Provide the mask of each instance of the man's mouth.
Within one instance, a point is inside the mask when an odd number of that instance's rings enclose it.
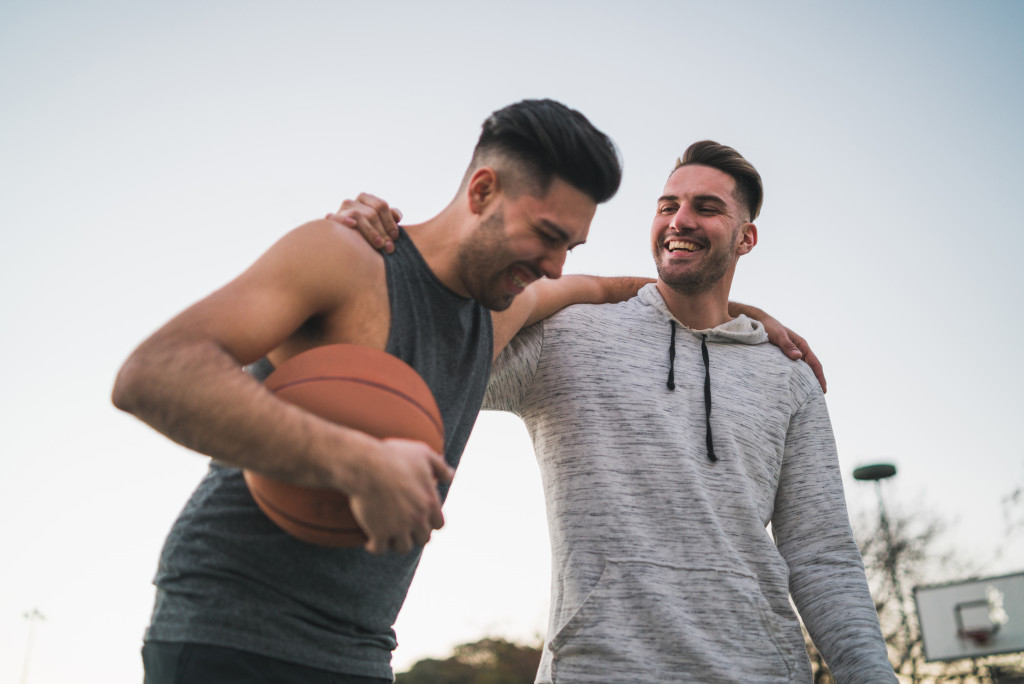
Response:
[[[522,268],[513,268],[508,273],[511,284],[518,290],[524,289],[540,277],[528,272]]]
[[[520,275],[521,274],[514,273],[511,275],[511,279],[514,285],[519,288],[525,288],[531,283]]]
[[[666,244],[666,250],[670,252],[684,251],[685,252],[695,252],[704,248],[697,243],[686,240],[669,240]]]

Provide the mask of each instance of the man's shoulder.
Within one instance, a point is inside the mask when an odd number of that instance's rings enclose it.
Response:
[[[607,303],[578,303],[566,307],[549,318],[547,322],[560,322],[569,325],[579,321],[601,321],[616,322],[641,317],[646,307],[637,296],[623,302]]]
[[[718,377],[721,382],[734,383],[738,386],[748,387],[780,399],[787,395],[793,407],[801,405],[814,394],[821,394],[821,388],[811,368],[802,360],[795,361],[786,356],[777,346],[766,340],[755,343],[730,343],[709,347],[712,380]]]
[[[280,246],[302,252],[307,255],[337,255],[345,257],[346,263],[354,265],[362,263],[371,264],[381,264],[384,256],[375,249],[355,230],[328,219],[318,219],[302,224],[285,235],[279,243]]]

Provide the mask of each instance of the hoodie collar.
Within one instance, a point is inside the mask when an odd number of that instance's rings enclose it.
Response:
[[[760,322],[741,315],[716,327],[704,330],[695,330],[688,327],[673,316],[654,282],[642,287],[638,293],[638,297],[643,304],[651,307],[658,311],[668,320],[675,321],[681,329],[697,337],[703,337],[710,342],[728,342],[751,345],[764,343],[768,341],[767,333]]]

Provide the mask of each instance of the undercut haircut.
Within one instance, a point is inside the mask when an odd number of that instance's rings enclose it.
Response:
[[[733,148],[710,140],[704,140],[692,144],[676,162],[673,173],[683,166],[698,164],[714,168],[732,177],[735,181],[737,201],[746,206],[749,212],[749,221],[756,219],[760,212],[763,200],[763,185],[760,175],[753,165],[749,162]]]
[[[553,100],[522,100],[493,112],[483,124],[481,134],[474,151],[471,169],[484,165],[496,157],[506,162],[515,179],[504,179],[505,183],[520,181],[526,184],[536,197],[546,194],[554,178],[558,177],[587,195],[597,204],[608,201],[617,192],[621,179],[622,169],[618,152],[612,140],[597,128],[581,113]]]

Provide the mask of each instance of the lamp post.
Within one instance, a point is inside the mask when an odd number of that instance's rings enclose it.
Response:
[[[29,636],[26,648],[25,658],[23,664],[21,683],[24,684],[27,682],[28,672],[35,629],[37,622],[45,620],[45,616],[35,607],[31,611],[24,613],[23,617],[30,622]]]
[[[904,647],[899,666],[895,668],[898,673],[907,659],[912,661],[912,681],[916,681],[916,665],[911,656],[913,642],[909,617],[906,604],[906,600],[899,574],[900,555],[896,550],[882,495],[881,481],[895,476],[897,470],[893,464],[879,463],[856,468],[853,472],[854,479],[874,482],[879,508],[879,518],[885,549],[883,566],[885,575],[890,585],[898,607],[904,640]]]
[[[873,481],[875,484],[879,507],[880,517],[880,523],[887,546],[891,549],[891,535],[881,490],[881,481],[894,476],[897,471],[895,465],[882,463],[863,466],[855,469],[853,473],[854,478],[861,481]]]

